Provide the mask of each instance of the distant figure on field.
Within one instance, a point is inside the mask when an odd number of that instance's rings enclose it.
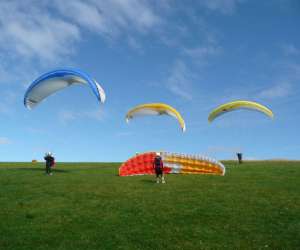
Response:
[[[50,152],[46,153],[44,159],[46,162],[46,174],[51,175],[52,175],[52,173],[51,168],[54,167],[55,163],[55,159],[52,154],[53,153]]]
[[[238,161],[240,165],[242,162],[242,153],[237,153]]]
[[[165,181],[163,172],[163,168],[164,168],[162,159],[159,152],[157,152],[155,158],[154,157],[153,167],[155,171],[156,177],[156,183],[159,183],[160,179],[162,183],[165,184]]]

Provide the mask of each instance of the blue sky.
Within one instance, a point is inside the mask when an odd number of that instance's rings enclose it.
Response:
[[[139,0],[100,0],[48,1],[11,1],[0,1],[0,122],[0,161],[29,161],[33,159],[41,159],[46,151],[53,151],[58,161],[124,161],[136,152],[155,150],[207,155],[219,159],[233,159],[236,151],[243,151],[246,159],[300,158],[299,126],[300,120],[300,2],[296,0],[251,1],[243,0],[214,0],[192,1],[158,0],[147,1]],[[74,67],[82,69],[94,77],[105,89],[107,99],[105,105],[100,105],[89,88],[79,86],[68,88],[50,97],[31,112],[23,106],[23,96],[29,84],[42,73],[59,67]],[[149,102],[165,102],[180,111],[186,123],[187,131],[182,133],[176,121],[170,117],[146,117],[134,120],[128,125],[125,121],[126,112],[135,105]],[[232,112],[217,119],[210,125],[207,120],[209,112],[218,105],[235,99],[244,99],[260,102],[273,110],[276,119],[272,120],[262,114],[245,110]]]

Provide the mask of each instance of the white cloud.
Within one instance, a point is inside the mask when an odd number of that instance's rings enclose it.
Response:
[[[17,100],[20,96],[13,91],[7,90],[2,90],[2,97],[0,101],[0,114],[5,115],[11,116],[12,115],[15,113],[15,105]]]
[[[51,15],[47,5],[45,5],[46,1],[42,3],[33,1],[2,1],[0,4],[0,31],[1,35],[0,40],[0,53],[4,54],[8,53],[17,58],[18,56],[29,58],[35,57],[41,60],[48,60],[53,61],[62,56],[69,55],[72,51],[74,42],[79,39],[79,31],[77,27],[71,23],[65,21],[59,17]]]
[[[21,84],[21,88],[18,87],[14,89],[14,93],[21,91],[23,95],[24,88],[26,88],[30,83],[38,74],[35,68],[28,64],[23,62],[17,62],[13,63],[5,62],[6,59],[2,59],[0,55],[0,85],[7,87],[16,84],[20,86]],[[1,47],[0,50],[1,52]]]
[[[7,139],[9,138],[4,137],[0,137],[0,145],[7,144],[11,144],[12,143],[11,140]]]
[[[298,82],[300,79],[300,64],[295,63],[291,63],[287,65],[289,72],[289,76],[292,80],[293,79]]]
[[[269,99],[271,99],[285,97],[289,96],[292,92],[292,87],[290,83],[286,82],[287,83],[283,83],[275,85],[267,89],[262,90],[258,95],[258,97]]]
[[[243,0],[203,0],[199,3],[208,9],[212,11],[218,11],[222,13],[223,14],[233,14],[236,9],[238,4],[239,4],[245,1]]]
[[[143,0],[126,0],[120,1],[116,0],[98,1],[94,0],[52,1],[39,1],[29,0],[21,1],[14,0],[10,1],[0,1],[0,54],[13,56],[16,60],[21,57],[21,61],[25,58],[34,59],[38,59],[42,61],[56,62],[73,53],[77,44],[83,37],[83,32],[87,30],[104,37],[113,38],[126,33],[139,33],[143,34],[156,28],[161,22],[161,20],[155,9],[155,5]]]
[[[202,46],[204,47],[189,48],[185,48],[183,52],[189,56],[199,58],[203,58],[211,55],[215,55],[219,54],[220,50],[220,48],[219,47],[211,46]]]
[[[9,115],[13,112],[12,111],[9,106],[6,105],[2,103],[0,103],[0,113],[3,114]]]
[[[195,63],[202,65],[207,65],[210,57],[218,55],[221,53],[221,47],[218,46],[212,43],[206,46],[201,46],[193,48],[185,48],[183,49],[183,53],[193,59]]]
[[[94,111],[89,111],[83,112],[80,114],[78,115],[81,117],[85,117],[87,118],[96,120],[101,121],[105,118],[105,113],[103,109],[98,109]]]
[[[286,56],[296,56],[300,54],[300,49],[295,46],[292,44],[287,44],[282,46],[283,52]]]
[[[187,67],[183,61],[179,60],[177,60],[174,64],[168,77],[166,81],[166,88],[174,94],[185,99],[190,100],[192,99],[191,86],[191,80],[194,76]]]
[[[74,112],[73,111],[69,111],[63,110],[65,111],[61,111],[59,114],[59,118],[60,120],[63,124],[67,124],[72,121],[76,119],[76,116]]]
[[[84,1],[86,2],[76,0],[74,1],[69,1],[63,2],[59,1],[55,1],[55,4],[61,15],[67,17],[69,21],[77,24],[83,27],[93,31],[98,31],[102,33],[111,33],[112,31],[110,27],[106,24],[106,20],[102,13],[101,9],[97,8],[97,6],[90,1]]]
[[[133,49],[137,51],[142,52],[142,46],[134,37],[130,36],[128,38],[128,45]]]
[[[290,61],[282,61],[277,63],[271,81],[273,84],[269,86],[256,91],[252,91],[254,96],[258,98],[271,99],[278,101],[279,98],[281,102],[289,103],[299,99],[298,99],[300,87],[299,89],[300,71],[300,64],[295,63]]]
[[[0,83],[2,83],[9,82],[11,79],[11,74],[9,74],[9,72],[5,66],[6,65],[2,64],[0,64]],[[0,57],[0,61],[2,61],[2,63],[4,62],[2,60],[5,60]]]
[[[92,0],[102,12],[103,17],[107,20],[107,24],[111,27],[118,27],[123,29],[127,29],[131,27],[141,32],[144,32],[152,28],[156,25],[160,23],[160,19],[158,15],[156,15],[153,6],[150,5],[148,1],[142,0],[129,0],[117,1],[119,0],[102,1]]]
[[[75,120],[86,119],[91,119],[99,121],[101,121],[104,119],[105,115],[103,109],[97,109],[99,110],[91,111],[72,111],[66,110],[60,111],[59,115],[59,119],[62,123],[66,125]]]

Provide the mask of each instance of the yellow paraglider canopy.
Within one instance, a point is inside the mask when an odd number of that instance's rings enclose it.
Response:
[[[237,101],[229,102],[219,106],[215,109],[209,114],[208,121],[211,122],[217,117],[225,113],[238,109],[251,109],[259,111],[263,113],[272,118],[274,117],[274,115],[272,111],[268,108],[265,106],[258,103],[252,101],[238,100]]]
[[[142,104],[135,107],[128,111],[127,115],[126,116],[126,121],[129,122],[129,120],[137,116],[150,115],[168,115],[172,116],[177,119],[183,131],[184,132],[186,128],[185,123],[182,117],[178,111],[174,108],[166,104],[162,103],[149,103],[147,104]]]

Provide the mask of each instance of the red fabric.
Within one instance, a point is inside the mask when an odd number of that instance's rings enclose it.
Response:
[[[119,169],[119,175],[122,176],[133,175],[150,174],[154,174],[153,163],[155,155],[155,152],[148,152],[150,153],[146,153],[135,156],[131,158],[124,163],[122,165]]]
[[[152,175],[155,173],[154,160],[156,156],[156,152],[150,152],[146,153],[140,154],[131,158],[122,164],[120,168],[119,169],[119,175],[121,176],[142,175]],[[166,174],[171,172],[171,168],[167,166],[164,166],[162,160],[163,172]]]

